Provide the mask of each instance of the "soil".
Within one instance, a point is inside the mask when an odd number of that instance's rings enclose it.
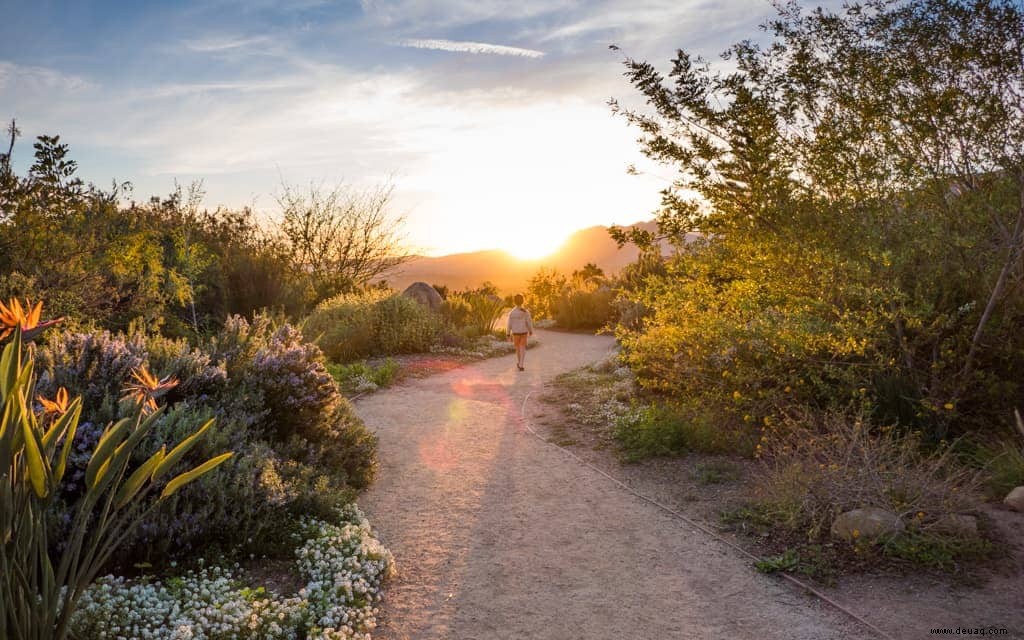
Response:
[[[355,401],[357,412],[379,436],[380,473],[374,487],[359,501],[382,539],[395,555],[399,575],[387,586],[377,638],[553,638],[766,638],[807,639],[874,638],[878,635],[775,577],[754,572],[747,557],[629,493],[566,452],[533,436],[519,410],[529,394],[537,395],[554,376],[606,357],[615,346],[611,337],[537,331],[541,346],[528,353],[525,372],[516,372],[514,356],[495,358],[421,378],[408,378],[390,388]],[[924,637],[940,618],[921,627],[893,626],[893,637]],[[651,498],[667,499],[679,490],[666,480],[650,484]],[[538,423],[545,408],[530,398],[527,415]]]
[[[824,568],[839,576],[829,586],[814,580],[813,587],[897,638],[933,638],[932,628],[987,629],[993,627],[1007,632],[996,637],[1024,638],[1024,514],[1014,512],[998,503],[983,505],[984,516],[1005,548],[1005,555],[982,566],[962,567],[953,575],[925,571],[915,567],[842,566]],[[698,454],[677,457],[648,459],[636,464],[622,464],[608,425],[580,424],[564,408],[574,400],[572,387],[547,383],[529,407],[526,417],[550,441],[564,447],[641,493],[690,517],[762,558],[778,554],[788,543],[761,531],[739,536],[735,528],[724,525],[720,514],[745,505],[756,491],[755,462],[738,458]],[[708,483],[705,468],[726,469],[731,475],[727,481]]]

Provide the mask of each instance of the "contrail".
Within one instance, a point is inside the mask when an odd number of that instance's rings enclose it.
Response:
[[[409,39],[398,42],[399,46],[427,49],[478,54],[490,54],[537,58],[543,57],[545,52],[529,49],[469,41],[455,41],[440,39]]]

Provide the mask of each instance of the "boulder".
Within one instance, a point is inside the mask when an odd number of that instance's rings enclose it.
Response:
[[[932,527],[934,531],[959,537],[972,538],[978,536],[978,527],[977,520],[974,516],[957,514],[947,514],[938,518]]]
[[[1005,505],[1014,510],[1020,512],[1024,512],[1024,486],[1019,486],[1010,491],[1003,501]]]
[[[435,312],[440,312],[444,300],[434,287],[424,282],[415,282],[405,289],[401,295],[412,298]]]
[[[905,526],[897,514],[880,508],[868,507],[846,512],[838,516],[834,521],[831,528],[831,532],[834,537],[849,541],[853,541],[862,538],[875,538],[896,533],[904,530]]]

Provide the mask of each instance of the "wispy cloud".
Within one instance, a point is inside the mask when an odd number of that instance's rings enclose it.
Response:
[[[540,58],[545,56],[545,52],[530,49],[470,41],[456,41],[440,39],[407,39],[396,43],[400,46],[454,52],[478,54],[488,54],[534,58]]]
[[[88,88],[92,86],[90,82],[79,76],[68,74],[46,67],[20,65],[10,62],[0,60],[0,88],[15,90],[37,90],[42,91],[55,90],[74,91]]]
[[[227,36],[211,37],[194,40],[185,40],[184,45],[188,50],[201,53],[216,53],[252,47],[258,45],[266,44],[269,40],[268,36],[249,37]]]

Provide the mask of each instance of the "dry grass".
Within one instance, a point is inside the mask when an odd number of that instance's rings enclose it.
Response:
[[[979,506],[980,473],[956,464],[951,446],[929,453],[923,452],[917,437],[890,429],[872,429],[860,419],[836,414],[816,418],[806,414],[790,419],[765,438],[763,453],[766,464],[762,500],[766,517],[790,530],[802,530],[812,540],[827,532],[834,517],[847,510],[870,506],[887,509],[899,515],[908,525],[926,532],[944,515],[975,511]]]

